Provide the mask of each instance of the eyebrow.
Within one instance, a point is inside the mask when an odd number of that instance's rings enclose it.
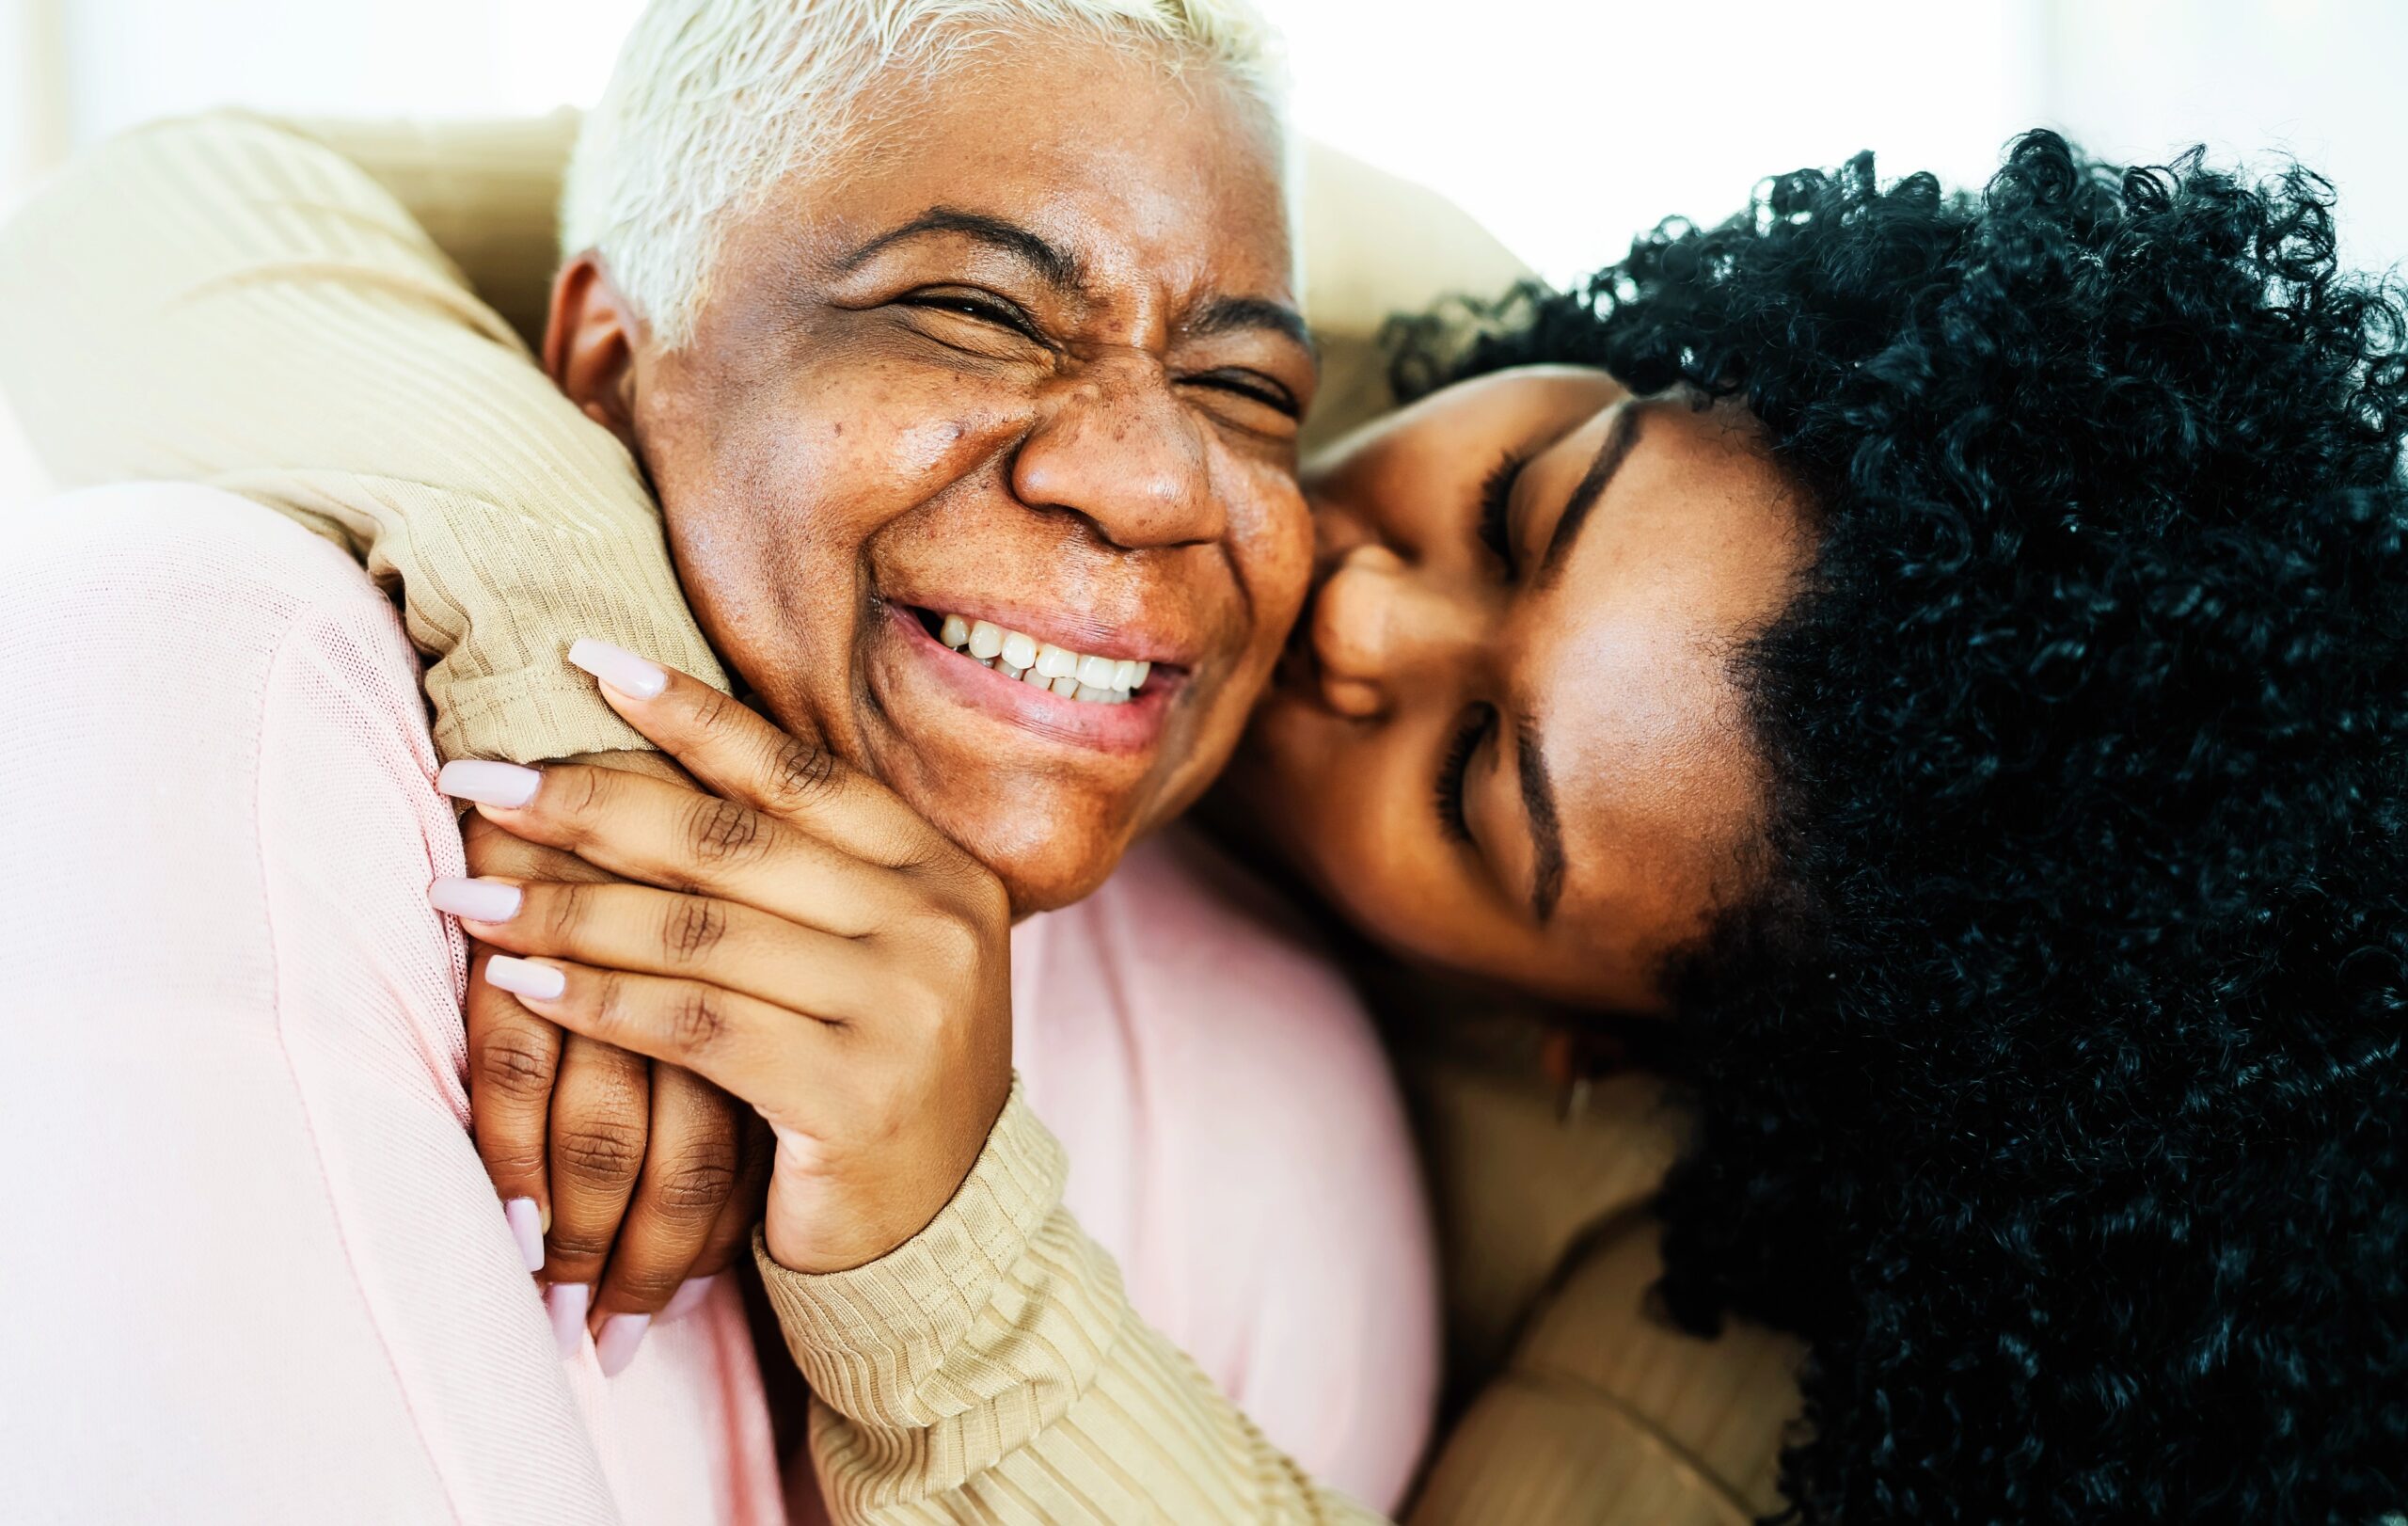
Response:
[[[1535,720],[1525,716],[1516,725],[1516,753],[1520,789],[1533,845],[1531,904],[1536,918],[1543,926],[1550,919],[1560,895],[1565,869],[1563,843],[1551,782]]]
[[[942,232],[967,237],[1009,253],[1030,265],[1049,287],[1074,295],[1086,287],[1086,272],[1080,258],[1025,227],[992,215],[943,206],[931,208],[909,221],[878,235],[853,249],[837,263],[839,272],[850,273],[891,246],[915,238]]]
[[[1288,338],[1310,354],[1318,355],[1318,347],[1307,321],[1296,309],[1270,299],[1252,297],[1218,297],[1209,302],[1182,326],[1188,334],[1202,337],[1249,329],[1269,330]]]
[[[1578,534],[1613,477],[1628,454],[1638,433],[1639,412],[1633,402],[1619,405],[1599,450],[1567,501],[1542,559],[1537,580],[1544,585],[1559,575]]]

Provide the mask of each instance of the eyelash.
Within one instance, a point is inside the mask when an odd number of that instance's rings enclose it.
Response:
[[[1514,566],[1510,531],[1511,496],[1529,457],[1517,450],[1507,453],[1484,478],[1480,496],[1479,538],[1509,571]]]
[[[899,305],[949,311],[1004,327],[1034,342],[1044,343],[1042,337],[1026,315],[1014,307],[964,293],[940,292],[915,293],[899,299]]]
[[[1436,808],[1442,830],[1450,839],[1467,844],[1473,840],[1465,813],[1464,795],[1465,776],[1473,755],[1495,723],[1496,713],[1492,707],[1484,705],[1477,706],[1451,741],[1438,774],[1435,788]]]
[[[1291,419],[1300,418],[1300,411],[1294,400],[1281,389],[1276,390],[1225,373],[1212,373],[1188,378],[1191,383],[1237,395],[1260,404]]]

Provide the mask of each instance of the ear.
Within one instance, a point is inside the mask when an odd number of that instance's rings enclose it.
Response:
[[[592,420],[610,430],[634,453],[637,448],[634,429],[637,348],[642,333],[642,322],[618,292],[593,251],[570,260],[554,279],[542,359],[546,370],[562,392]]]

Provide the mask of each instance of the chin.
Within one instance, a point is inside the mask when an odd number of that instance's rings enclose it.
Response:
[[[932,814],[930,819],[995,874],[1007,890],[1015,920],[1073,903],[1095,892],[1110,877],[1137,834],[1127,827],[1077,824],[1079,812],[1066,807],[1057,814],[1042,810],[954,825]]]

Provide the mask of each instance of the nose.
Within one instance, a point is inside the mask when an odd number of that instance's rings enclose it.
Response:
[[[1218,541],[1226,529],[1226,514],[1212,488],[1210,454],[1199,422],[1180,403],[1160,362],[1144,355],[1091,363],[1062,384],[1061,390],[1017,452],[1012,469],[1013,491],[1030,506],[1063,509],[1087,519],[1106,542],[1130,549]]]
[[[1369,544],[1349,551],[1326,579],[1314,604],[1310,635],[1326,704],[1340,714],[1366,719],[1387,712],[1402,698],[1418,692],[1457,694],[1481,656],[1489,621],[1482,602],[1466,590],[1452,590],[1383,544]]]

